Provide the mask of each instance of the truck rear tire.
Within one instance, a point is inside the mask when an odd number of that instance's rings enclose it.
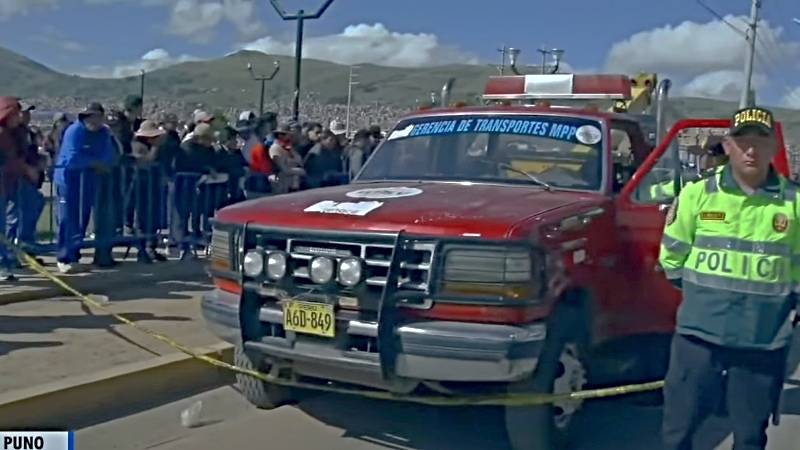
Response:
[[[582,401],[565,401],[539,406],[506,406],[504,412],[505,429],[511,449],[516,450],[561,450],[567,447],[567,431],[574,415],[582,405]],[[585,366],[581,359],[586,344],[582,339],[558,336],[554,333],[548,339],[542,352],[539,365],[531,378],[509,386],[509,393],[514,394],[534,393],[561,394],[582,390],[587,382]]]
[[[293,390],[289,387],[267,382],[252,376],[239,373],[236,373],[236,377],[237,385],[243,396],[252,404],[258,408],[263,409],[273,409],[283,405],[293,402]],[[245,369],[254,370],[263,370],[262,364],[254,357],[250,356],[240,344],[235,347],[234,356],[235,365]]]

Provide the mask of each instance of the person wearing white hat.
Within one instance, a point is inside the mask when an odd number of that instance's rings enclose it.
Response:
[[[336,119],[335,119],[330,122],[329,129],[337,138],[341,147],[344,148],[348,145],[346,133],[347,133],[346,125]]]
[[[137,164],[134,178],[135,226],[136,235],[143,237],[137,244],[138,249],[137,258],[138,262],[150,264],[154,261],[166,261],[167,257],[157,252],[158,241],[156,236],[162,222],[161,188],[163,177],[160,165],[154,164],[159,158],[160,144],[166,133],[154,120],[144,120],[134,135],[134,139],[132,143],[132,155]]]
[[[215,116],[203,110],[198,109],[193,112],[193,127],[197,127],[199,124],[211,124],[215,120]],[[183,137],[182,143],[188,142],[193,138],[194,134],[194,129],[192,129]]]

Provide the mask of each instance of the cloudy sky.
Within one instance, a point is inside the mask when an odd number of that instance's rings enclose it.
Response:
[[[498,47],[505,45],[523,48],[522,62],[536,63],[540,59],[535,49],[541,45],[566,49],[565,59],[575,71],[607,71],[629,73],[647,69],[672,78],[679,94],[736,100],[741,87],[745,44],[742,32],[750,0],[704,0],[705,4],[725,18],[724,22],[694,0],[491,0],[336,0],[322,19],[307,23],[305,56],[348,64],[367,62],[395,66],[414,67],[454,62],[487,63],[499,61]],[[0,0],[0,44],[64,72],[102,76],[121,76],[186,60],[218,57],[242,48],[285,54],[293,53],[294,22],[281,22],[267,0]],[[760,100],[800,108],[800,26],[791,20],[800,16],[800,3],[796,0],[764,0],[755,78]],[[316,9],[324,0],[280,0],[287,10]]]

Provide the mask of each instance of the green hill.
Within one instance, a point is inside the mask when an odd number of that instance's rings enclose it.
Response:
[[[267,84],[267,101],[289,102],[293,91],[294,62],[292,57],[266,55],[260,52],[242,51],[219,59],[184,63],[151,72],[146,75],[146,96],[164,101],[180,101],[186,104],[202,104],[214,108],[256,108],[260,84],[251,79],[246,67],[251,62],[258,71],[270,71],[274,60],[280,61],[281,69],[276,78]],[[406,107],[428,101],[432,92],[438,92],[449,77],[457,78],[453,90],[453,100],[474,101],[482,92],[486,78],[495,71],[487,65],[452,65],[423,68],[394,68],[365,64],[358,69],[358,85],[354,90],[354,103],[377,103]],[[120,99],[126,94],[139,92],[139,77],[116,79],[94,79],[68,75],[54,71],[19,54],[0,48],[0,86],[5,86],[3,90],[22,97],[43,97]],[[304,94],[310,95],[320,103],[346,103],[349,67],[321,60],[304,60],[302,74]],[[679,117],[726,117],[737,108],[735,103],[695,98],[673,98],[670,110]],[[775,113],[786,129],[787,138],[792,142],[800,142],[800,111],[776,108]]]

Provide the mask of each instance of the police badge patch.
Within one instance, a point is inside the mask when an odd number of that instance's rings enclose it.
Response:
[[[786,231],[789,225],[788,217],[782,213],[776,213],[773,218],[772,224],[774,231],[782,233]]]
[[[670,225],[675,221],[677,213],[678,205],[678,198],[676,197],[673,202],[670,206],[667,212],[666,219],[666,225]]]

